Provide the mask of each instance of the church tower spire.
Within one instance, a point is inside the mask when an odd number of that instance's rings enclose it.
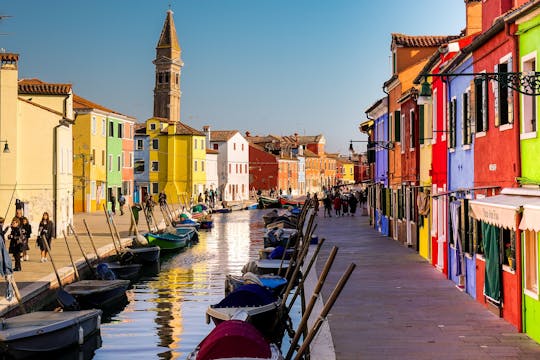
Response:
[[[181,96],[180,83],[181,69],[183,65],[181,58],[181,49],[179,45],[173,18],[173,12],[169,9],[167,13],[161,34],[156,49],[156,59],[152,62],[155,66],[154,108],[153,115],[155,117],[164,118],[173,121],[180,121],[180,100]]]

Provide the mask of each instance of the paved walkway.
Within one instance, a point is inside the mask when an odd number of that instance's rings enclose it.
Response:
[[[22,297],[25,302],[34,297],[47,291],[51,288],[56,288],[58,283],[50,262],[40,263],[40,251],[35,242],[35,233],[37,229],[33,229],[34,233],[30,242],[29,261],[22,261],[22,271],[13,273]],[[74,226],[85,252],[90,259],[97,258],[83,224],[83,219],[86,219],[89,228],[93,236],[99,255],[103,257],[113,255],[115,251],[103,211],[94,213],[80,213],[74,215]],[[65,240],[61,235],[52,241],[52,255],[64,283],[72,282],[74,272],[70,260]],[[118,211],[114,219],[124,245],[132,242],[127,238],[130,222],[130,216],[128,211],[122,217]],[[76,264],[80,268],[86,267],[85,261],[73,235],[68,235],[68,243]],[[0,281],[0,316],[17,307],[15,299],[9,302],[5,299],[5,281]],[[147,226],[141,212],[138,230],[147,232]],[[156,214],[158,222],[163,218],[157,210]]]
[[[333,267],[323,290],[323,297],[327,299],[331,290],[350,263],[354,262],[358,265],[328,318],[337,359],[536,359],[540,359],[540,346],[525,335],[518,333],[512,325],[497,317],[456,287],[415,252],[380,234],[368,226],[368,217],[356,217],[326,218],[319,216],[317,234],[327,239],[317,262],[317,270],[319,274],[333,245],[338,246],[339,250]]]

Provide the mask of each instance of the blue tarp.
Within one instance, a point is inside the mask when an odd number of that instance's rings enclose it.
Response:
[[[239,287],[227,296],[220,302],[214,306],[218,308],[225,307],[236,307],[259,306],[266,305],[276,301],[277,299],[268,289],[256,284],[247,284]]]

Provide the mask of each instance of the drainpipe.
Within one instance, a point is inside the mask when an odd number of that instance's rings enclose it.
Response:
[[[522,256],[521,251],[521,236],[516,236],[516,244],[519,240],[519,246],[515,246],[515,255],[517,286],[517,294],[516,298],[518,303],[517,306],[522,311],[518,311],[518,315],[517,328],[519,332],[523,332],[523,292],[521,260]],[[517,130],[514,130],[516,137],[516,168],[515,172],[517,177],[521,177],[520,138],[520,119],[519,94],[513,97],[514,126],[517,126]],[[505,30],[506,36],[512,39],[513,43],[513,52],[512,56],[514,59],[512,72],[519,72],[519,44],[517,34],[511,32],[510,24],[505,21]]]

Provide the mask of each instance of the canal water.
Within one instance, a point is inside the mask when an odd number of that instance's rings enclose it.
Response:
[[[224,296],[224,282],[226,274],[241,274],[241,269],[248,261],[256,258],[263,245],[264,224],[262,218],[266,210],[249,210],[214,215],[214,229],[200,231],[200,242],[192,247],[163,261],[161,265],[161,272],[155,277],[143,279],[135,284],[128,294],[129,302],[123,310],[103,323],[101,328],[102,346],[95,351],[94,359],[184,359],[214,327],[212,323],[206,325],[205,312],[209,305],[219,302]],[[298,323],[300,316],[300,305],[296,303],[290,314],[294,324]],[[290,339],[283,339],[283,349],[285,352]]]

